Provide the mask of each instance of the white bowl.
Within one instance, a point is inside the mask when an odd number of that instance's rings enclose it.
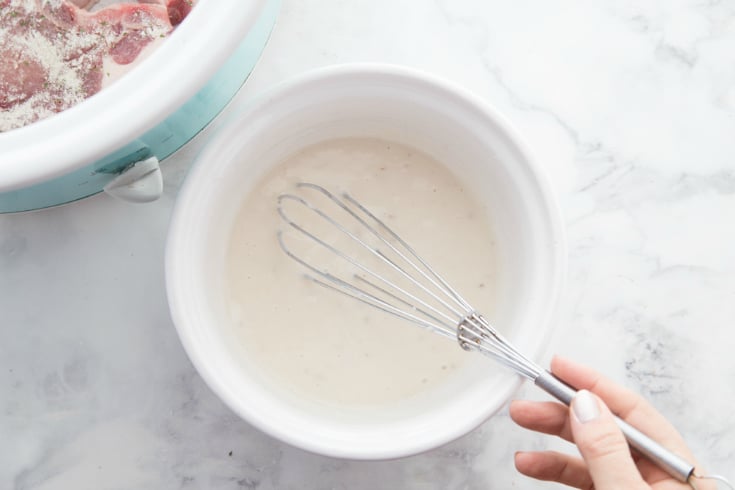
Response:
[[[495,110],[458,87],[406,68],[377,65],[346,65],[317,70],[279,86],[254,102],[245,114],[221,130],[201,154],[179,195],[167,244],[166,271],[170,309],[183,344],[195,367],[218,396],[244,419],[276,438],[310,451],[345,458],[380,459],[404,456],[431,449],[467,433],[496,412],[511,396],[522,380],[477,353],[460,377],[414,401],[378,409],[327,411],[288,397],[243,366],[220,324],[229,321],[225,301],[225,258],[234,219],[244,196],[267,170],[301,148],[320,141],[341,137],[379,137],[417,147],[451,168],[469,189],[488,206],[496,233],[501,295],[492,319],[519,349],[535,359],[547,338],[565,270],[565,254],[562,221],[550,187],[517,134]]]

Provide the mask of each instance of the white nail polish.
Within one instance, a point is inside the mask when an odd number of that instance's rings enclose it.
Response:
[[[580,422],[585,423],[595,419],[599,417],[600,411],[598,403],[595,397],[588,390],[580,390],[575,396],[572,404],[572,408],[576,417]]]

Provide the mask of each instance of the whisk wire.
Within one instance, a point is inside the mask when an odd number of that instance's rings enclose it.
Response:
[[[483,353],[490,355],[507,367],[532,380],[536,378],[542,371],[540,367],[521,353],[498,332],[490,324],[484,317],[477,312],[473,312],[462,320],[457,327],[457,339],[461,347],[467,350],[474,348]]]
[[[328,278],[343,286],[343,289],[334,285],[309,275],[306,275],[308,279],[321,286],[337,292],[357,300],[363,303],[413,323],[449,338],[454,338],[455,334],[448,326],[439,322],[430,322],[419,316],[410,313],[382,299],[333,276]]]
[[[397,242],[432,275],[427,275],[420,267],[414,266],[425,278],[438,287],[449,293],[449,296],[453,299],[467,311],[473,310],[470,304],[424,260],[414,251],[414,249],[381,220],[360,203],[347,193],[342,196],[372,220],[392,238]],[[376,231],[368,225],[366,225],[373,233],[387,244],[406,260],[413,263],[407,259]]]
[[[450,323],[437,317],[413,304],[370,281],[356,274],[353,278],[357,281],[362,282],[386,296],[392,299],[410,309],[419,313],[428,318],[443,329],[445,329],[449,337],[454,337],[454,330],[455,328],[454,323]]]
[[[317,276],[305,274],[307,278],[324,287],[343,294],[386,312],[413,322],[447,337],[454,338],[452,324],[441,320],[414,306],[414,310],[419,312],[433,321],[428,321],[417,316],[406,312],[400,308],[328,272],[318,269],[291,251],[285,243],[283,237],[283,233],[279,230],[277,237],[281,248],[289,257],[309,270]],[[294,227],[337,255],[351,262],[350,258],[335,248],[330,246],[300,227]],[[410,303],[387,291],[362,277],[354,275],[360,280],[369,284],[406,305],[410,305]],[[360,266],[356,262],[354,266]]]
[[[474,349],[491,356],[521,375],[533,379],[542,371],[539,367],[520,353],[510,344],[453,288],[410,246],[382,220],[349,194],[342,194],[342,199],[320,186],[309,183],[299,183],[297,187],[312,189],[323,195],[345,212],[361,226],[398,256],[411,271],[417,272],[431,284],[429,288],[403,266],[380,250],[368,243],[327,213],[300,196],[289,194],[279,196],[278,212],[285,222],[310,240],[358,269],[378,283],[355,273],[351,279],[368,286],[378,294],[374,294],[346,280],[308,263],[289,249],[279,231],[278,239],[281,247],[287,254],[314,274],[308,276],[311,280],[324,287],[337,291],[381,310],[456,340],[465,349]],[[303,206],[339,231],[419,289],[448,312],[448,314],[404,287],[376,272],[366,265],[293,221],[283,207],[283,201],[292,201]],[[377,226],[373,226],[345,202],[349,203]],[[453,300],[455,307],[448,302]],[[403,249],[398,248],[391,239]]]
[[[466,313],[459,311],[406,270],[382,252],[366,242],[336,220],[301,197],[291,194],[279,195],[279,213],[284,221],[313,241],[382,283],[423,306],[453,324]],[[290,219],[281,205],[284,200],[291,200],[304,206],[368,251],[406,279],[414,286],[418,288],[451,313],[454,317],[449,316],[421,298],[382,276],[375,273],[371,268],[318,237]],[[302,187],[308,187],[319,191],[344,210],[361,225],[388,246],[415,270],[428,278],[424,272],[413,262],[398,250],[353,211],[327,190],[312,184],[303,184]],[[433,281],[431,282],[440,291],[447,293],[440,285]],[[285,246],[281,239],[281,247]],[[314,272],[314,267],[308,267]],[[299,260],[302,265],[306,262]],[[383,223],[384,228],[390,230]]]
[[[320,193],[349,214],[353,218],[367,231],[385,245],[416,271],[434,287],[448,295],[453,300],[465,311],[472,311],[472,307],[425,261],[398,235],[387,225],[364,206],[347,193],[343,193],[341,199],[321,186],[315,184],[302,182],[297,184],[297,188],[307,188],[312,189]],[[373,226],[368,223],[350,207],[344,203],[349,203],[372,221],[400,246],[423,267],[420,267]],[[415,281],[419,287],[424,288],[423,283]]]

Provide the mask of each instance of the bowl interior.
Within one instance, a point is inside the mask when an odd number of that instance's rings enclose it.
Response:
[[[223,326],[229,322],[225,297],[225,260],[233,223],[244,197],[268,169],[304,147],[325,140],[344,137],[375,137],[410,145],[434,157],[449,168],[489,211],[497,239],[499,298],[490,319],[526,356],[536,356],[548,331],[563,267],[562,240],[555,204],[516,137],[501,118],[458,89],[405,70],[371,67],[354,67],[319,71],[282,87],[264,97],[243,116],[220,133],[205,149],[181,192],[173,220],[167,254],[167,278],[172,315],[187,352],[206,381],[233,410],[268,433],[299,447],[334,456],[371,459],[403,456],[434,447],[468,432],[500,408],[516,388],[520,379],[478,353],[451,382],[401,404],[366,409],[331,407],[294,397],[285,390],[271,384],[232,345]]]

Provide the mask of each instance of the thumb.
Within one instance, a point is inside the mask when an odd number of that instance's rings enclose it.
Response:
[[[612,414],[606,405],[597,396],[586,390],[580,390],[572,401],[570,413],[572,436],[587,466],[594,483],[594,488],[598,490],[624,489],[638,489],[649,488],[643,480],[632,458],[629,447]]]

